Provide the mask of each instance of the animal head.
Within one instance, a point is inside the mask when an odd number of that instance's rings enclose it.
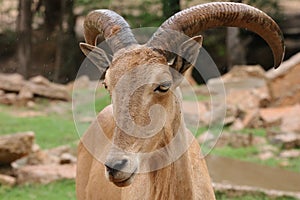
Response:
[[[126,186],[130,184],[140,165],[139,153],[146,153],[155,151],[169,144],[176,134],[182,123],[180,104],[180,95],[177,90],[182,74],[195,63],[202,43],[202,37],[198,34],[202,31],[212,28],[223,26],[233,26],[248,29],[260,35],[268,44],[272,50],[274,57],[274,66],[279,67],[284,54],[284,47],[282,34],[278,26],[271,18],[261,11],[253,7],[243,4],[222,2],[224,3],[211,3],[195,6],[180,12],[171,17],[162,24],[146,44],[138,44],[126,21],[119,15],[109,10],[97,10],[90,13],[86,18],[84,24],[84,32],[86,43],[81,43],[80,46],[85,55],[101,70],[106,71],[104,83],[112,98],[113,106],[113,113],[116,125],[112,141],[114,145],[109,152],[105,163],[107,178],[118,186]],[[97,46],[97,42],[101,42],[105,40],[112,52],[112,56]]]

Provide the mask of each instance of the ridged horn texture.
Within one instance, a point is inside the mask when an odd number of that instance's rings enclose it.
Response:
[[[215,2],[213,3],[201,4],[179,12],[171,17],[163,23],[148,42],[147,45],[157,49],[168,57],[170,52],[163,50],[171,50],[178,47],[179,44],[183,42],[180,38],[169,37],[171,32],[177,31],[191,37],[197,35],[202,31],[209,29],[223,26],[238,27],[252,31],[261,36],[268,44],[272,50],[274,59],[274,67],[276,68],[281,64],[284,54],[285,49],[282,32],[276,22],[266,14],[258,9],[248,5],[240,3],[224,2]]]
[[[135,38],[131,31],[130,27],[123,17],[112,11],[104,9],[99,9],[101,10],[96,10],[89,13],[86,17],[84,23],[84,34],[85,40],[88,44],[93,45],[97,45],[97,42],[101,42],[105,40],[113,52],[114,53],[121,49],[131,45],[137,43]]]

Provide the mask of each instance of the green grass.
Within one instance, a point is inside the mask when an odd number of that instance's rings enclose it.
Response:
[[[268,197],[264,194],[261,193],[245,195],[229,196],[221,192],[216,192],[216,199],[219,200],[296,200],[295,198],[291,197],[284,197],[286,196],[273,198]]]
[[[57,114],[53,113],[47,116],[31,117],[24,118],[20,117],[16,117],[13,113],[14,109],[17,111],[21,110],[25,112],[29,108],[2,106],[1,104],[0,109],[0,134],[7,134],[26,131],[34,131],[36,135],[36,143],[40,145],[43,149],[73,143],[79,139],[74,124],[71,111],[69,111],[64,114]],[[54,199],[58,200],[71,199],[75,199],[75,185],[74,181],[65,180],[45,185],[34,185],[20,186],[12,188],[0,187],[0,199],[9,200],[22,199],[26,200],[43,199]],[[248,161],[273,166],[278,166],[281,160],[273,158],[263,161],[257,159],[258,147],[231,148],[229,145],[221,148],[214,148],[211,153],[215,155],[223,156],[241,160]],[[258,194],[245,195],[241,197],[229,197],[221,193],[217,193],[217,199],[226,200],[244,200],[261,199],[270,200],[266,196]],[[101,90],[98,94],[95,103],[96,112],[101,110],[111,102],[108,93]],[[240,133],[251,134],[258,136],[265,136],[266,134],[265,129],[246,129],[239,132]],[[288,169],[300,172],[300,158],[296,159],[289,159],[290,166],[286,167]],[[33,110],[38,111],[42,111],[48,107],[51,106],[49,102],[42,100]],[[189,127],[196,137],[206,131],[208,127],[201,127],[197,129],[192,127]],[[78,109],[83,111],[90,106],[82,104]],[[294,198],[278,198],[275,200],[289,200]],[[70,104],[61,105],[63,106],[70,106]],[[225,131],[229,131],[226,127]],[[234,132],[233,134],[237,134],[238,132]]]
[[[9,134],[19,132],[31,131],[35,132],[36,139],[36,143],[40,145],[43,148],[50,148],[55,147],[61,145],[70,144],[74,142],[79,139],[74,125],[73,119],[58,115],[31,117],[24,118],[22,117],[15,117],[8,113],[2,112],[0,114],[0,134]]]
[[[202,152],[206,152],[215,155],[224,157],[228,157],[234,159],[250,162],[269,166],[274,167],[280,167],[291,171],[300,172],[300,158],[291,158],[287,159],[281,158],[274,152],[274,157],[264,160],[262,160],[258,157],[259,151],[259,146],[250,146],[246,147],[236,148],[230,146],[218,147],[214,147],[211,151],[211,148],[206,146],[202,144],[201,149],[202,147]],[[238,131],[231,131],[232,134],[253,134],[254,136],[265,137],[266,135],[266,129],[245,129]],[[189,127],[193,134],[197,137],[207,130],[207,127],[200,127],[197,131],[195,127]],[[285,166],[281,166],[282,161],[287,161],[289,165]],[[226,132],[231,132],[226,126],[224,130]]]
[[[258,152],[258,151],[257,147],[253,146],[248,147],[234,148],[227,146],[219,148],[214,148],[211,153],[214,155],[215,155],[237,159],[246,161],[250,161],[252,156],[256,155]]]
[[[36,143],[40,145],[43,149],[57,147],[57,146],[69,144],[70,145],[74,144],[79,138],[77,133],[72,115],[72,113],[68,111],[63,114],[51,113],[47,116],[25,117],[19,117],[12,114],[14,110],[19,111],[28,111],[32,110],[37,111],[42,111],[49,107],[50,105],[49,101],[43,100],[39,100],[38,104],[34,109],[30,109],[23,107],[0,106],[1,111],[0,114],[0,135],[22,132],[31,131],[35,132]],[[110,98],[106,91],[99,90],[95,104],[95,108],[96,112],[100,111],[106,106],[110,103]],[[88,104],[84,105],[84,104],[75,110],[78,112],[83,111],[87,109],[89,105]],[[62,104],[57,106],[71,106],[71,102],[66,105]],[[85,125],[88,127],[89,123]]]
[[[266,137],[266,130],[262,128],[257,128],[253,129],[249,128],[244,128],[246,129],[243,129],[239,131],[233,131],[236,132],[246,134],[253,134],[255,136]]]
[[[32,185],[18,186],[14,188],[0,187],[0,199],[3,200],[74,200],[76,199],[75,190],[75,182],[72,180],[62,180],[64,181],[60,181],[46,185]]]
[[[109,95],[105,95],[101,97],[96,99],[95,104],[95,108],[96,112],[99,112],[103,109],[108,105],[111,103],[111,99],[110,99]]]

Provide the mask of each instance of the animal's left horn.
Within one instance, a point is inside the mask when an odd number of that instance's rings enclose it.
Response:
[[[91,45],[96,45],[97,42],[101,42],[105,40],[113,52],[114,53],[121,49],[131,45],[137,43],[135,38],[131,31],[130,27],[123,17],[112,11],[104,9],[99,9],[101,10],[96,10],[89,13],[85,19],[84,24],[84,36],[87,43]]]
[[[148,41],[147,45],[157,49],[167,57],[170,56],[170,52],[175,49],[183,42],[181,38],[176,38],[172,32],[179,32],[191,37],[198,35],[202,31],[212,28],[223,26],[228,26],[244,28],[254,32],[261,36],[268,44],[272,50],[274,59],[274,67],[276,68],[281,64],[284,54],[285,49],[282,32],[274,20],[262,11],[246,4],[227,2],[215,2],[213,3],[201,4],[182,11],[176,14],[163,23],[160,27],[154,34],[152,38]]]

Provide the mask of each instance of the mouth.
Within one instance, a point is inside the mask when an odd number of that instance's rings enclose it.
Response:
[[[120,187],[124,187],[129,186],[132,182],[136,174],[137,169],[131,174],[130,175],[130,176],[124,179],[120,180],[116,180],[116,179],[110,181],[113,182],[116,186]]]
[[[119,181],[115,181],[113,182],[116,186],[120,187],[124,187],[128,186],[132,183],[133,177],[134,179],[135,174],[132,174],[130,177],[124,180]]]

